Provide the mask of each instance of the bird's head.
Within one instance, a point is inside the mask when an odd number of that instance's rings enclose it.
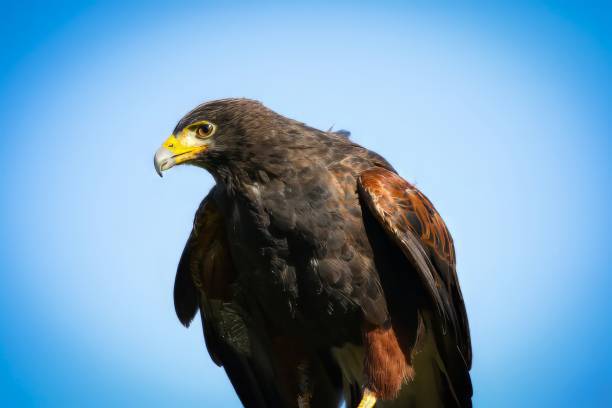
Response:
[[[231,160],[238,160],[253,146],[261,143],[259,135],[269,133],[261,131],[269,127],[282,118],[256,101],[247,99],[224,99],[208,102],[200,105],[188,113],[180,120],[172,133],[157,151],[154,157],[154,165],[158,174],[162,177],[162,172],[180,164],[191,164],[211,170],[220,162]]]

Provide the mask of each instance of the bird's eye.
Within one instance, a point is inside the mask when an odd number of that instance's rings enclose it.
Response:
[[[214,125],[208,123],[202,125],[198,127],[196,132],[197,136],[201,138],[205,138],[211,135],[214,129]]]

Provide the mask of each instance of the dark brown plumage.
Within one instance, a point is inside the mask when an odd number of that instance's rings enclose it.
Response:
[[[179,263],[174,291],[176,311],[181,322],[187,325],[200,310],[207,347],[214,362],[224,367],[243,404],[248,407],[337,407],[344,397],[349,408],[358,405],[364,387],[374,392],[384,407],[431,406],[471,406],[471,353],[468,323],[456,273],[453,241],[444,223],[429,200],[413,186],[402,179],[382,157],[352,142],[345,134],[317,130],[273,112],[254,100],[230,99],[205,103],[183,117],[155,159],[158,172],[184,162],[206,168],[217,182],[197,211],[192,232]]]

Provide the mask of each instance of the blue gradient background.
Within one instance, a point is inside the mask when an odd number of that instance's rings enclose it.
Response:
[[[195,167],[174,168],[162,181],[152,168],[153,153],[185,112],[203,100],[232,96],[255,97],[281,113],[320,128],[334,126],[351,130],[354,139],[386,156],[408,180],[414,181],[433,201],[447,221],[457,245],[459,272],[473,331],[475,404],[481,407],[612,407],[612,291],[609,212],[611,202],[612,10],[601,3],[516,2],[512,7],[473,3],[469,6],[386,3],[266,3],[52,2],[2,2],[0,10],[0,122],[2,130],[0,264],[0,405],[5,406],[240,406],[223,372],[212,364],[204,348],[199,321],[186,331],[175,320],[171,295],[175,268],[198,203],[213,183],[209,175]]]

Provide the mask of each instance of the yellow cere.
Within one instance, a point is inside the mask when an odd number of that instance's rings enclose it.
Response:
[[[190,152],[192,151],[194,147],[186,144],[181,140],[177,139],[173,134],[164,142],[163,146],[175,155],[178,155]]]
[[[189,127],[180,132],[179,136],[177,137],[173,134],[163,143],[163,147],[172,153],[176,164],[179,164],[193,158],[198,153],[206,149],[207,143],[195,136],[195,130],[191,127]]]

